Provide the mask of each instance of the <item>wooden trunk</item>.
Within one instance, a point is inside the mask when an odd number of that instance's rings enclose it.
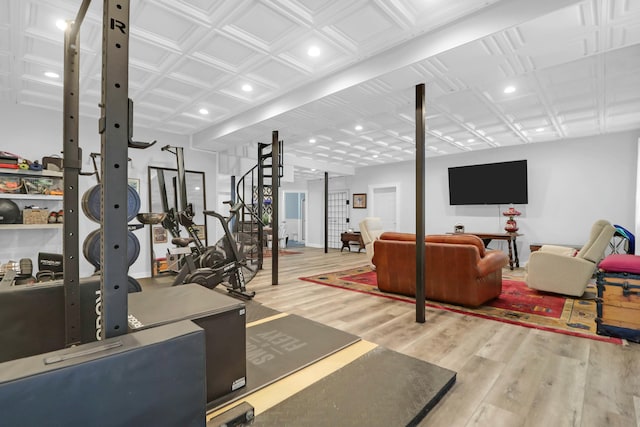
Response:
[[[640,274],[598,271],[597,278],[598,297],[597,302],[597,333],[601,335],[613,336],[640,343]]]

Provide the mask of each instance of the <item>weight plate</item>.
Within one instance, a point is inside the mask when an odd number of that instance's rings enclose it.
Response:
[[[141,206],[141,201],[139,196],[136,190],[132,186],[128,185],[128,197],[127,204],[128,202],[127,213],[127,220],[128,222],[132,220],[136,217],[140,210]]]
[[[90,219],[95,222],[100,222],[100,185],[95,185],[87,190],[83,195],[82,200],[82,208],[85,215]]]
[[[100,268],[100,246],[101,242],[100,235],[100,229],[93,231],[88,235],[83,244],[83,254],[89,263],[91,263],[98,271]],[[140,251],[140,244],[138,239],[132,232],[128,231],[127,234],[127,253],[128,265],[131,266],[138,258]]]
[[[128,293],[142,292],[142,288],[138,281],[134,278],[130,276],[128,276]]]
[[[82,207],[83,211],[88,218],[96,222],[100,222],[101,218],[101,214],[100,209],[101,205],[100,196],[100,185],[95,185],[85,192],[82,198]],[[127,222],[131,221],[139,213],[141,205],[140,197],[135,189],[131,186],[127,186]]]
[[[83,254],[86,260],[91,264],[98,270],[100,266],[100,230],[94,230],[88,235],[84,241],[83,246]]]

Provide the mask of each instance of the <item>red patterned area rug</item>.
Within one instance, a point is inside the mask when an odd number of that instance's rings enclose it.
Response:
[[[537,329],[619,344],[623,342],[619,339],[596,335],[596,317],[595,286],[590,285],[582,298],[573,298],[529,289],[522,280],[513,280],[507,275],[503,280],[502,294],[497,298],[478,308],[471,308],[438,302],[427,302],[427,307],[455,312]],[[302,280],[343,289],[414,304],[415,298],[383,292],[377,289],[377,274],[367,266],[358,268],[299,278]]]

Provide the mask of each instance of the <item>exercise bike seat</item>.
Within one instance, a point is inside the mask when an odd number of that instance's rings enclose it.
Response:
[[[180,247],[186,247],[191,243],[195,240],[194,239],[189,237],[190,238],[184,238],[176,237],[178,238],[174,238],[171,240],[172,244],[176,245]]]

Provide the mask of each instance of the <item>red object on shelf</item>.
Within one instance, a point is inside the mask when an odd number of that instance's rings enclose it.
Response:
[[[504,216],[508,216],[510,218],[506,221],[505,230],[508,232],[516,232],[518,229],[517,223],[514,219],[514,216],[518,216],[522,213],[518,211],[512,206],[506,211],[502,213]]]

